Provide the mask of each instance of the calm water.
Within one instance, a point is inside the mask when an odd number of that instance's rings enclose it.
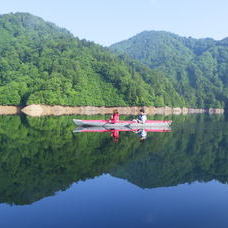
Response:
[[[48,227],[96,227],[100,228],[115,227],[167,227],[171,228],[186,227],[228,227],[228,220],[227,216],[228,206],[228,119],[223,116],[193,115],[187,116],[155,117],[174,120],[172,131],[163,133],[153,132],[148,133],[147,139],[142,142],[134,132],[121,132],[119,141],[115,143],[109,133],[72,133],[75,127],[72,121],[72,117],[55,117],[33,118],[21,116],[0,116],[0,227],[21,227],[25,228]],[[105,118],[101,116],[87,117],[88,119]]]

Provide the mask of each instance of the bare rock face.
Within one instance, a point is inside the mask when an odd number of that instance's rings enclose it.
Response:
[[[212,108],[211,108],[208,110],[209,114],[223,114],[224,113],[224,109]]]
[[[142,107],[133,106],[131,107],[110,107],[80,106],[74,106],[76,107],[67,106],[53,105],[55,106],[47,105],[32,104],[22,109],[22,112],[30,116],[44,116],[53,115],[57,116],[62,115],[74,115],[79,114],[83,115],[106,114],[112,114],[114,109],[118,109],[119,113],[122,115],[137,115]],[[160,114],[163,115],[172,115],[187,114],[204,113],[208,112],[212,114],[222,114],[224,113],[224,109],[212,109],[212,108],[208,110],[204,109],[182,108],[161,107],[145,106],[147,107],[143,107],[148,115]]]
[[[24,114],[31,116],[40,116],[44,115],[44,110],[43,106],[45,105],[41,105],[33,104],[28,106],[27,106],[21,110]]]
[[[155,114],[164,115],[165,114],[165,110],[164,107],[156,107],[155,110]]]
[[[182,110],[183,111],[181,108],[173,108],[173,113],[174,115],[178,115],[182,114]]]
[[[0,106],[0,115],[11,115],[20,114],[21,112],[21,107],[19,106]]]
[[[189,108],[188,111],[189,114],[196,114],[201,113],[205,113],[208,111],[205,109],[199,109]]]
[[[167,106],[165,107],[164,108],[164,113],[165,115],[169,115],[173,114],[173,108]]]
[[[184,107],[182,109],[182,114],[188,114],[188,108]]]
[[[105,107],[85,106],[77,106],[73,107],[69,106],[63,106],[53,105],[55,106],[46,105],[32,104],[22,109],[22,112],[30,116],[40,116],[53,115],[57,116],[62,115],[70,115],[79,114],[83,115],[106,114],[112,114],[114,109],[118,109],[119,113],[123,115],[134,115],[138,114],[141,107]],[[154,110],[150,108],[149,108],[149,110]]]

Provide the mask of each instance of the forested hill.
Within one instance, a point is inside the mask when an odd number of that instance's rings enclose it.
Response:
[[[130,105],[181,106],[186,105],[184,101],[174,88],[172,83],[162,74],[156,72],[136,61],[132,60],[125,56],[118,56],[114,54],[108,49],[88,41],[75,38],[70,32],[44,20],[40,18],[27,13],[14,13],[0,16],[0,105],[10,105],[43,104],[78,105],[113,106],[117,105],[121,106]]]
[[[186,38],[168,32],[158,31],[145,31],[129,39],[113,45],[109,48],[120,53],[124,53],[133,58],[145,64],[151,68],[156,69],[166,74],[166,77],[171,79],[174,86],[180,95],[184,97],[186,104],[191,107],[226,107],[228,104],[228,38],[218,41],[209,38],[203,39]]]

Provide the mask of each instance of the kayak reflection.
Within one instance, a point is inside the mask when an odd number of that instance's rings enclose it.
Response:
[[[140,141],[144,141],[147,137],[147,133],[150,132],[171,132],[171,128],[167,126],[165,127],[160,126],[148,127],[134,128],[117,126],[114,126],[110,127],[80,127],[76,128],[73,132],[75,133],[90,132],[110,132],[114,142],[118,142],[118,141],[120,137],[120,131],[129,132],[127,131],[132,132],[136,134],[139,137]]]

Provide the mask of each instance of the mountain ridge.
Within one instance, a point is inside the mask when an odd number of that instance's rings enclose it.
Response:
[[[32,104],[65,105],[76,106],[81,105],[108,106],[154,105],[159,106],[167,105],[174,106],[184,106],[184,101],[176,91],[171,83],[162,74],[152,70],[136,61],[123,56],[118,56],[106,48],[89,41],[79,39],[73,36],[70,32],[40,18],[27,13],[13,13],[0,16],[0,105],[27,105]]]
[[[227,38],[217,41],[210,38],[198,39],[182,37],[168,32],[151,31],[143,32],[127,40],[111,45],[110,49],[115,52],[128,55],[130,57],[139,61],[152,69],[157,70],[165,74],[172,82],[177,91],[185,100],[188,106],[207,107],[226,107],[228,100],[228,87],[227,83],[228,75],[228,57]]]
[[[163,106],[176,107],[203,108],[226,108],[228,101],[228,43],[226,38],[218,42],[208,38],[198,40],[191,38],[186,38],[167,32],[145,32],[140,34],[140,39],[133,38],[123,42],[123,47],[109,49],[95,43],[74,37],[69,31],[28,13],[11,13],[11,14],[0,15],[0,105],[25,105],[36,104],[82,106],[151,106],[161,107]],[[122,53],[115,53],[115,49],[125,49]],[[151,39],[148,34],[152,34],[155,39]],[[126,42],[128,47],[126,50]]]

